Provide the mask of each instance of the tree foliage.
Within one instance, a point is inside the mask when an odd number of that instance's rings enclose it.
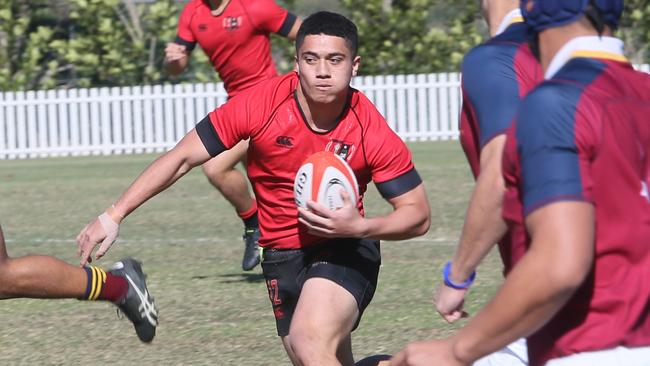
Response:
[[[632,62],[637,64],[646,63],[650,60],[650,1],[646,0],[626,0],[625,7],[619,33],[626,43],[626,53],[629,55]]]
[[[165,43],[174,40],[179,13],[184,3],[174,0],[155,0],[137,3],[132,0],[0,0],[0,90],[48,89],[56,87],[109,86],[188,81],[210,81],[218,79],[204,53],[197,49],[193,52],[189,68],[181,77],[172,79],[164,72],[163,61]],[[308,0],[276,0],[283,6],[303,17],[316,10],[332,8],[333,4],[358,25],[360,35],[361,75],[457,71],[464,53],[487,37],[485,23],[481,20],[477,0]],[[650,55],[650,0],[628,0],[618,35],[626,41],[628,53],[634,63],[648,62]],[[281,73],[293,69],[294,44],[280,36],[272,36],[274,58]]]
[[[96,0],[22,1],[0,0],[2,6],[0,12],[0,83],[3,90],[85,86],[144,84],[161,82],[167,79],[162,67],[164,44],[174,38],[179,6],[172,0],[161,0],[148,4],[137,4],[132,0]]]
[[[134,80],[146,84],[163,80],[162,62],[164,43],[174,38],[177,8],[173,1],[157,1],[151,4],[136,4],[132,1],[110,0],[69,0],[69,25],[67,39],[57,39],[51,43],[62,63],[68,65],[69,75],[66,83],[79,86],[98,85],[123,85],[133,83]]]
[[[457,70],[463,54],[482,40],[475,25],[479,14],[477,2],[473,0],[455,2],[453,5],[446,5],[447,2],[432,0],[342,0],[342,4],[350,13],[351,18],[359,27],[360,45],[359,52],[362,57],[361,72],[365,74],[408,73],[415,73]],[[444,18],[438,13],[444,13]]]
[[[59,64],[52,56],[51,41],[57,36],[56,25],[50,24],[53,20],[47,11],[49,4],[45,1],[22,1],[0,0],[0,89],[5,90],[47,88],[55,85]]]

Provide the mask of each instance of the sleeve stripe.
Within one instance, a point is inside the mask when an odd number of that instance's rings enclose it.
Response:
[[[188,52],[193,50],[195,48],[196,44],[196,42],[192,42],[185,40],[178,36],[177,36],[175,40],[175,43],[186,46],[188,51]]]
[[[413,189],[423,182],[422,181],[415,167],[398,177],[392,179],[388,181],[376,184],[377,189],[384,199],[390,199],[401,195]]]
[[[210,120],[209,115],[208,115],[196,125],[195,129],[199,137],[200,138],[209,154],[213,157],[226,150],[228,150],[220,139]]]
[[[290,12],[288,12],[286,17],[282,25],[278,31],[277,34],[286,37],[288,36],[296,21],[297,17],[296,15]]]

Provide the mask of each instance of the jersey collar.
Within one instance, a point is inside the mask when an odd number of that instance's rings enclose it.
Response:
[[[519,23],[524,21],[520,8],[516,8],[511,11],[504,17],[499,26],[496,32],[495,36],[496,36],[502,33],[511,25],[515,23]]]
[[[620,39],[612,37],[598,36],[581,36],[573,39],[564,45],[556,54],[553,58],[545,74],[545,79],[549,79],[555,75],[570,59],[578,57],[597,58],[602,59],[613,60],[621,62],[628,62],[623,53],[624,44]]]

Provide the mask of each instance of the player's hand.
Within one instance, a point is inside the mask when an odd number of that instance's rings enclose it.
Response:
[[[466,289],[457,289],[447,286],[443,283],[438,286],[438,287],[433,296],[433,302],[438,312],[448,323],[452,323],[462,318],[468,317],[470,315],[463,310],[465,296],[468,290]]]
[[[165,62],[169,63],[178,61],[185,57],[186,57],[187,53],[186,46],[175,43],[168,43],[165,49]]]
[[[447,339],[445,340],[435,340],[415,342],[409,344],[394,356],[390,361],[389,366],[427,366],[431,365],[442,366],[468,366],[472,363],[466,363],[459,360],[454,356],[452,340]]]
[[[307,209],[298,207],[298,218],[299,222],[307,227],[310,234],[328,238],[347,237],[359,238],[364,237],[366,221],[360,214],[356,206],[352,202],[347,192],[341,189],[341,196],[344,206],[336,210],[331,210],[325,206],[313,201],[307,201]]]
[[[83,266],[92,261],[91,254],[95,247],[101,242],[100,247],[96,253],[95,259],[101,258],[109,249],[118,237],[119,231],[119,223],[115,222],[106,211],[83,228],[76,238],[78,246],[77,254],[80,259],[80,264]]]

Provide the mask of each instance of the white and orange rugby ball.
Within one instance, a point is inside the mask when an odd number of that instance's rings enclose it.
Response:
[[[317,202],[333,210],[343,207],[343,202],[341,196],[341,190],[345,190],[348,194],[353,204],[356,205],[359,196],[357,180],[353,171],[349,165],[340,156],[328,151],[322,151],[314,154],[304,161],[297,173],[294,182],[294,195],[297,206],[306,208],[309,200]]]

